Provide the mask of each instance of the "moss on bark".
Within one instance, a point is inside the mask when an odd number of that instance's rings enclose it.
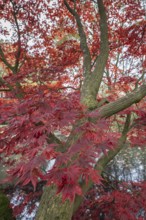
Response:
[[[1,191],[0,192],[0,220],[15,220],[14,216],[13,215],[12,209],[11,209],[9,200],[5,194]]]
[[[63,202],[61,194],[56,195],[56,188],[53,184],[52,186],[48,186],[46,187],[42,196],[38,212],[36,216],[35,220],[71,220],[72,216],[73,208],[73,204],[68,200],[67,200]]]

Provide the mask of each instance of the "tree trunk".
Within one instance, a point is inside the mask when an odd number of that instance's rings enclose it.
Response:
[[[45,187],[41,200],[38,212],[36,216],[35,220],[71,220],[73,211],[73,203],[72,203],[68,200],[67,200],[63,202],[61,194],[56,195],[56,188],[53,184],[52,186],[49,186]]]

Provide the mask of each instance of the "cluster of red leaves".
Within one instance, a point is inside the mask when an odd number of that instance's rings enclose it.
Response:
[[[146,200],[145,196],[146,192],[146,183],[145,181],[140,183],[119,183],[116,181],[110,181],[108,182],[104,181],[103,185],[97,186],[99,185],[95,185],[91,191],[88,194],[83,203],[83,204],[74,216],[73,218],[74,220],[78,220],[83,219],[81,220],[93,219],[102,220],[100,219],[109,220],[123,220],[127,219],[132,220],[144,220],[146,215],[146,209],[145,211],[146,204]]]
[[[73,125],[75,121],[90,116],[83,113],[83,109],[79,102],[79,93],[74,93],[66,95],[59,92],[53,91],[47,93],[37,92],[37,90],[33,97],[28,95],[22,101],[18,100],[12,103],[8,103],[0,105],[1,114],[0,123],[8,122],[8,126],[2,127],[0,136],[1,140],[0,146],[2,155],[1,160],[8,166],[12,166],[8,172],[10,176],[7,181],[12,181],[14,178],[17,179],[17,183],[21,183],[25,185],[31,182],[35,189],[37,183],[40,179],[47,181],[47,184],[55,183],[58,188],[58,192],[63,192],[63,199],[69,198],[74,201],[75,194],[82,194],[81,189],[79,186],[79,182],[80,178],[88,182],[90,178],[96,183],[100,183],[100,177],[97,171],[93,170],[97,160],[103,153],[106,154],[108,150],[116,147],[118,135],[116,132],[111,133],[107,132],[109,125],[104,119],[95,124],[90,122],[85,123],[81,126],[74,129],[74,135],[82,133],[82,137],[68,148],[68,150],[62,153],[59,149],[65,147],[65,143],[61,146],[57,143],[52,145],[49,135],[54,133],[56,131],[64,131],[67,136],[70,132],[70,125]],[[46,170],[48,165],[52,159],[55,159],[55,163],[52,169],[48,171]]]

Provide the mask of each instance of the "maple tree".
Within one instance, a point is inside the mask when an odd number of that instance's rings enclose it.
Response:
[[[24,185],[32,183],[35,191],[38,182],[42,180],[47,183],[43,193],[36,219],[40,220],[51,219],[69,220],[78,209],[83,200],[84,196],[94,184],[102,184],[101,174],[108,162],[113,159],[124,146],[127,140],[132,145],[144,146],[146,142],[145,136],[146,106],[146,88],[144,71],[146,63],[144,59],[145,51],[144,45],[145,27],[144,12],[140,1],[130,0],[119,1],[105,0],[84,1],[80,0],[58,0],[54,1],[36,0],[31,1],[23,0],[0,0],[0,17],[2,25],[2,31],[1,36],[5,37],[0,46],[0,60],[4,73],[0,80],[1,86],[9,89],[10,98],[7,102],[4,98],[0,100],[0,123],[7,125],[0,128],[0,145],[1,161],[9,167],[9,174],[8,181],[15,181]],[[110,194],[110,198],[103,197],[96,201],[100,205],[104,204],[104,212],[107,212],[107,202],[114,210],[113,197],[116,201],[117,209],[122,217],[122,205],[124,205],[124,196],[129,199],[130,195],[124,190],[123,194],[117,190]],[[58,131],[64,138],[62,139],[57,136]],[[49,162],[53,163],[52,168],[48,169]],[[115,213],[114,219],[119,219],[119,215]],[[4,25],[8,21],[9,29]],[[145,188],[145,184],[141,184],[139,187]],[[132,219],[129,213],[127,218]],[[120,128],[116,129],[118,124]]]

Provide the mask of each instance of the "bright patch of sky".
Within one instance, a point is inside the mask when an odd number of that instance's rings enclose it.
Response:
[[[11,39],[13,34],[13,28],[10,22],[3,19],[1,19],[0,22],[0,41],[8,42],[12,40]]]

